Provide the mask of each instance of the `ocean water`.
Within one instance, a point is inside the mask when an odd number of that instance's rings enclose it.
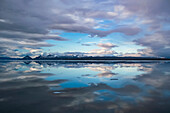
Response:
[[[33,61],[0,61],[0,113],[170,113],[170,62],[166,61],[96,61]]]

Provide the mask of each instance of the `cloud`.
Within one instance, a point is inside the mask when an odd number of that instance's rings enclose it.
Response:
[[[86,55],[94,56],[98,56],[111,55],[111,56],[114,55],[119,54],[113,50],[111,49],[117,47],[118,47],[118,46],[111,43],[99,43],[97,44],[93,44],[95,45],[101,48],[102,49],[94,49],[86,53],[89,53]]]
[[[113,56],[113,55],[118,53],[114,51],[109,49],[96,49],[92,50],[88,52],[87,51],[88,55],[95,56],[100,56],[109,55]]]
[[[83,46],[91,46],[91,44],[80,44]]]
[[[67,39],[59,36],[59,34],[51,34],[49,31],[49,26],[55,23],[61,23],[70,22],[74,22],[68,18],[64,15],[58,16],[51,10],[55,8],[56,7],[52,4],[55,2],[47,2],[45,1],[43,2],[39,0],[33,0],[28,2],[24,0],[19,0],[15,1],[9,0],[5,0],[7,1],[1,1],[0,8],[1,6],[0,15],[0,36],[1,44],[0,48],[2,48],[0,55],[14,56],[11,54],[14,54],[12,48],[19,49],[24,49],[24,47],[28,47],[34,49],[38,49],[42,47],[49,47],[54,45],[50,44],[49,44],[43,41],[51,39],[58,41],[67,41]]]
[[[86,56],[97,56],[112,55],[110,56],[118,54],[118,53],[111,49],[119,46],[116,45],[111,43],[97,43],[99,44],[92,42],[87,42],[89,43],[81,44],[83,46],[97,46],[101,48],[99,49],[95,49],[85,52],[66,52],[62,54],[65,55],[71,55]]]
[[[119,47],[118,46],[111,43],[101,43],[97,44],[98,47],[107,48],[105,49],[110,49],[115,47]]]
[[[142,55],[138,53],[126,53],[121,55],[123,57],[142,57]]]
[[[168,51],[170,51],[170,38],[169,40],[170,32],[168,31],[157,31],[159,32],[155,32],[154,34],[149,35],[145,35],[145,37],[135,40],[133,41],[137,44],[141,45],[145,47],[148,47],[148,50],[152,51],[152,55],[153,54],[156,56],[166,57],[170,57],[170,55]]]
[[[23,41],[27,46],[26,42],[30,43],[34,42],[42,43],[46,40],[67,41],[67,38],[60,36],[60,33],[51,34],[51,30],[72,33],[84,33],[89,35],[93,37],[105,37],[113,33],[122,33],[132,37],[142,32],[143,30],[147,32],[156,32],[162,28],[162,26],[168,26],[170,19],[169,13],[170,11],[169,4],[169,0],[145,0],[141,1],[133,0],[120,0],[118,2],[111,0],[107,0],[103,1],[99,0],[72,0],[71,2],[68,0],[52,0],[48,1],[34,0],[29,1],[23,0],[19,0],[15,1],[11,0],[2,0],[0,6],[0,37],[2,40],[7,39],[19,41]],[[9,45],[9,47],[0,47],[6,51],[13,45]],[[13,48],[20,48],[20,45],[15,44]],[[142,25],[148,25],[147,29],[143,29]],[[164,51],[170,51],[167,47]],[[133,22],[129,22],[132,18]],[[39,48],[44,47],[40,45]],[[108,20],[111,23],[107,23]],[[164,53],[158,53],[163,54]]]
[[[159,26],[160,29],[163,22],[164,23],[168,23],[168,25],[170,21],[169,10],[170,12],[169,3],[170,3],[169,0],[148,0],[150,1],[146,0],[141,1],[131,0],[120,0],[120,4],[126,7],[124,8],[129,11],[134,15],[138,16],[138,20],[139,18],[143,23],[141,24],[147,24],[152,30],[156,30],[158,26]],[[140,23],[139,21],[138,23]],[[157,27],[155,27],[156,25]]]
[[[118,57],[119,56],[124,57],[152,57],[156,56],[153,54],[153,50],[149,48],[144,48],[146,49],[137,49],[137,52],[131,53],[119,53]]]
[[[97,9],[102,6],[111,6],[107,2],[95,1],[96,0],[88,1],[85,0],[77,1],[74,0],[71,2],[67,0],[62,1],[58,0],[54,1],[54,0],[47,1],[35,0],[28,1],[24,0],[19,0],[15,1],[11,0],[6,0],[1,2],[0,7],[1,7],[0,16],[0,38],[6,45],[9,41],[16,48],[23,49],[23,45],[30,45],[30,49],[32,44],[32,48],[37,49],[41,47],[45,47],[52,46],[51,44],[45,44],[44,41],[50,39],[60,41],[67,41],[67,39],[59,35],[61,34],[51,34],[49,30],[60,30],[65,32],[84,33],[88,34],[92,36],[104,37],[112,33],[118,32],[123,33],[127,35],[134,35],[140,32],[139,28],[128,27],[124,28],[117,28],[110,30],[104,31],[95,29],[97,25],[98,27],[101,20],[97,21],[95,16],[92,16],[92,13],[102,11]],[[12,45],[7,45],[10,47],[0,47],[6,52]],[[105,12],[102,12],[113,17],[113,12]],[[121,10],[121,8],[117,8],[117,11]],[[106,8],[110,11],[110,7]],[[14,40],[19,42],[14,43]],[[97,2],[100,5],[96,5]],[[6,53],[0,53],[1,55]],[[5,41],[6,38],[6,43]]]
[[[53,25],[52,29],[56,29],[66,31],[64,32],[69,32],[82,33],[86,33],[92,35],[90,36],[95,36],[97,35],[99,37],[104,37],[110,34],[115,33],[123,33],[123,34],[132,36],[133,35],[137,35],[141,30],[141,29],[137,27],[133,27],[127,26],[122,27],[111,30],[105,31],[97,30],[87,26],[86,24],[86,26],[82,25],[70,24],[71,25],[67,24],[62,24],[54,26]]]
[[[78,56],[76,55],[80,56],[83,56],[87,54],[88,53],[82,52],[64,52],[63,55],[66,56]]]

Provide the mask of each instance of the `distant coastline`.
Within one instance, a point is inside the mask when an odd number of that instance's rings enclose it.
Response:
[[[123,57],[107,56],[99,56],[95,57],[89,56],[82,57],[72,56],[65,56],[49,57],[42,57],[41,55],[35,58],[31,58],[31,57],[27,55],[28,56],[26,56],[22,58],[14,58],[4,57],[0,57],[1,62],[3,60],[22,60],[26,61],[24,60],[39,61],[39,60],[43,61],[50,60],[48,61],[58,60],[62,60],[66,61],[66,60],[70,61],[68,60],[79,61],[88,61],[92,60],[101,61],[108,60],[106,61],[113,60],[170,60],[170,58],[164,58],[148,57]]]

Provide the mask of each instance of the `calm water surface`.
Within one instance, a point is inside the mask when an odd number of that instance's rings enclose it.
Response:
[[[4,62],[0,61],[0,113],[170,113],[170,63],[166,61],[134,62],[107,62],[103,63],[91,62],[69,62],[47,61],[49,62],[41,61],[31,62],[27,61],[23,62]]]

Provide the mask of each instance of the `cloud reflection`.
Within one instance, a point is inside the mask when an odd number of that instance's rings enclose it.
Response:
[[[35,112],[37,109],[37,112],[46,113],[44,112],[52,113],[56,112],[63,113],[69,112],[71,113],[84,112],[95,113],[93,112],[106,113],[133,113],[131,112],[140,113],[152,113],[159,112],[168,113],[170,110],[168,106],[170,105],[170,88],[169,84],[170,78],[169,63],[115,63],[109,64],[87,63],[70,63],[48,62],[37,62],[39,63],[32,62],[28,64],[23,62],[0,62],[0,93],[0,104],[2,113],[11,112],[17,113],[28,112]],[[11,106],[10,109],[5,109],[9,106]]]

